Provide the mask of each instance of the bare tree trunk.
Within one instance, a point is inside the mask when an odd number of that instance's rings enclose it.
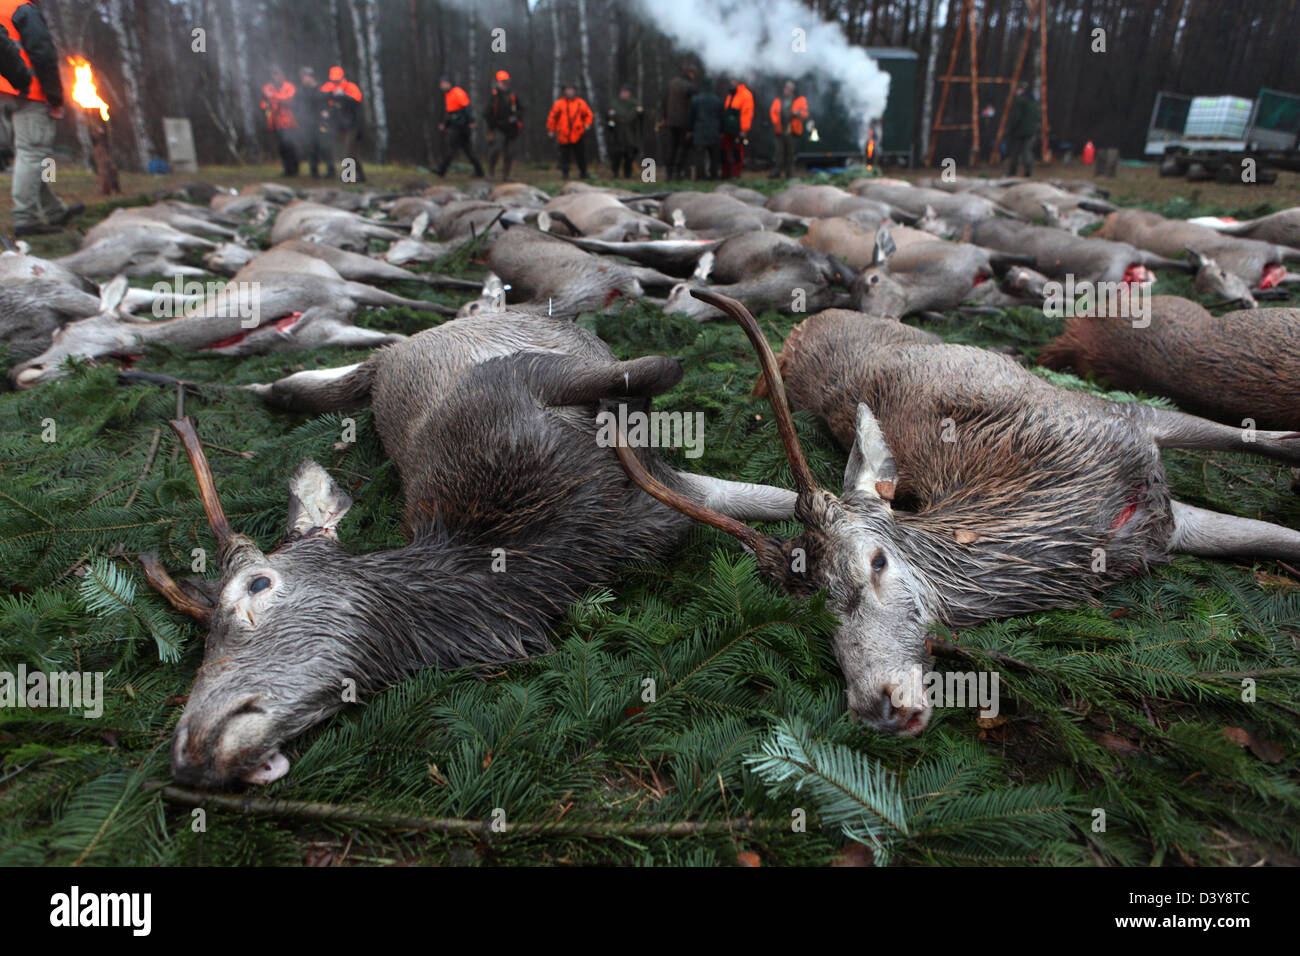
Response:
[[[919,156],[924,157],[929,155],[932,120],[933,119],[935,75],[941,37],[941,32],[936,20],[936,10],[937,0],[930,0],[927,19],[928,43],[929,47],[925,70],[923,100],[921,120],[921,139]]]
[[[386,161],[387,156],[389,132],[387,122],[385,93],[382,75],[379,28],[379,9],[378,0],[364,0],[366,11],[366,26],[367,56],[369,63],[370,84],[373,103],[376,159],[381,163]]]
[[[250,25],[246,0],[229,0],[230,23],[229,34],[233,42],[233,63],[228,63],[227,83],[234,87],[238,111],[237,126],[242,132],[244,143],[257,144],[256,115],[254,108],[253,90],[254,78],[250,72],[250,63],[248,49],[248,39]]]
[[[469,75],[466,82],[471,103],[471,111],[479,109],[480,105],[479,94],[479,76],[478,39],[479,27],[477,6],[471,6],[469,13],[468,26],[468,69]],[[468,132],[472,140],[473,131]]]
[[[590,71],[590,48],[587,9],[587,0],[577,0],[579,19],[579,30],[581,61],[581,66],[587,101],[596,118],[600,116]],[[602,164],[608,164],[608,156],[604,132],[604,124],[595,119],[593,123],[596,136],[598,154]]]
[[[139,50],[135,41],[135,31],[130,27],[124,0],[112,0],[107,4],[106,14],[117,41],[120,55],[120,62],[131,125],[138,161],[138,168],[143,171],[155,152],[140,99],[142,64]]]
[[[559,0],[551,0],[550,8],[552,39],[553,72],[551,101],[559,100],[561,77],[561,64],[564,58],[564,52],[561,37],[558,6]]]

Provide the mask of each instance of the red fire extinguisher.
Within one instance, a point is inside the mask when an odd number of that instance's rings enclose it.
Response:
[[[1089,165],[1094,162],[1096,150],[1093,142],[1089,140],[1082,149],[1082,164]]]

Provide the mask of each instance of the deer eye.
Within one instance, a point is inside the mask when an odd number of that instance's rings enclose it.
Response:
[[[270,587],[271,583],[270,579],[265,576],[258,576],[251,581],[248,586],[249,593],[256,594]]]
[[[880,278],[877,274],[870,277],[869,282],[871,284],[878,284]]]
[[[883,571],[887,564],[887,558],[883,552],[878,552],[872,559],[871,563],[872,571],[878,573]]]

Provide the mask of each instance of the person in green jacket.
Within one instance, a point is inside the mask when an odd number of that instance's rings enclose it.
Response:
[[[607,113],[607,129],[609,144],[611,172],[614,177],[631,177],[633,166],[641,153],[644,130],[645,109],[634,100],[631,88],[625,85],[620,90],[619,97]]]
[[[1015,176],[1018,165],[1023,165],[1025,176],[1032,177],[1033,144],[1039,132],[1041,113],[1041,108],[1026,84],[1020,84],[1008,116],[1007,140],[1010,163],[1007,176]]]

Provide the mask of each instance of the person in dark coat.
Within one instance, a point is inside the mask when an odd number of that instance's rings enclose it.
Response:
[[[1008,114],[1007,141],[1010,163],[1007,176],[1015,176],[1018,165],[1023,165],[1026,177],[1032,176],[1033,152],[1032,148],[1039,131],[1042,110],[1026,84],[1021,84]]]
[[[509,179],[513,158],[513,147],[522,130],[522,118],[523,110],[517,95],[511,88],[510,74],[504,70],[498,70],[495,76],[496,82],[492,90],[485,114],[488,131],[488,154],[487,158],[489,177],[494,176],[498,158],[502,161],[502,181]]]
[[[720,80],[718,92],[706,86],[692,98],[689,113],[690,135],[695,157],[696,179],[719,179],[721,166],[721,141],[723,117],[723,98],[721,94],[727,92],[724,83]]]
[[[333,178],[330,117],[328,97],[322,93],[313,69],[309,66],[301,68],[299,85],[295,105],[301,139],[302,154],[308,163],[312,179],[320,178],[319,166],[323,163],[325,178]]]
[[[343,167],[349,160],[354,163],[356,182],[367,182],[359,150],[362,137],[362,105],[363,94],[359,86],[347,79],[345,72],[340,65],[331,66],[328,81],[319,88],[325,96],[329,111],[333,138],[333,153]]]
[[[610,154],[611,174],[615,177],[631,177],[633,166],[640,154],[644,128],[644,108],[634,101],[631,88],[625,85],[620,89],[619,98],[608,112],[606,121]]]
[[[463,88],[454,85],[450,77],[443,76],[440,81],[440,88],[444,95],[444,113],[438,128],[445,135],[445,150],[442,162],[434,171],[439,177],[443,177],[457,152],[463,151],[471,163],[476,176],[481,177],[485,173],[473,149],[472,134],[475,126],[471,110],[470,98]]]
[[[690,147],[688,135],[690,124],[690,101],[697,91],[694,66],[688,62],[683,64],[681,73],[669,82],[665,97],[663,111],[663,124],[668,133],[668,179],[683,178],[687,175]]]

